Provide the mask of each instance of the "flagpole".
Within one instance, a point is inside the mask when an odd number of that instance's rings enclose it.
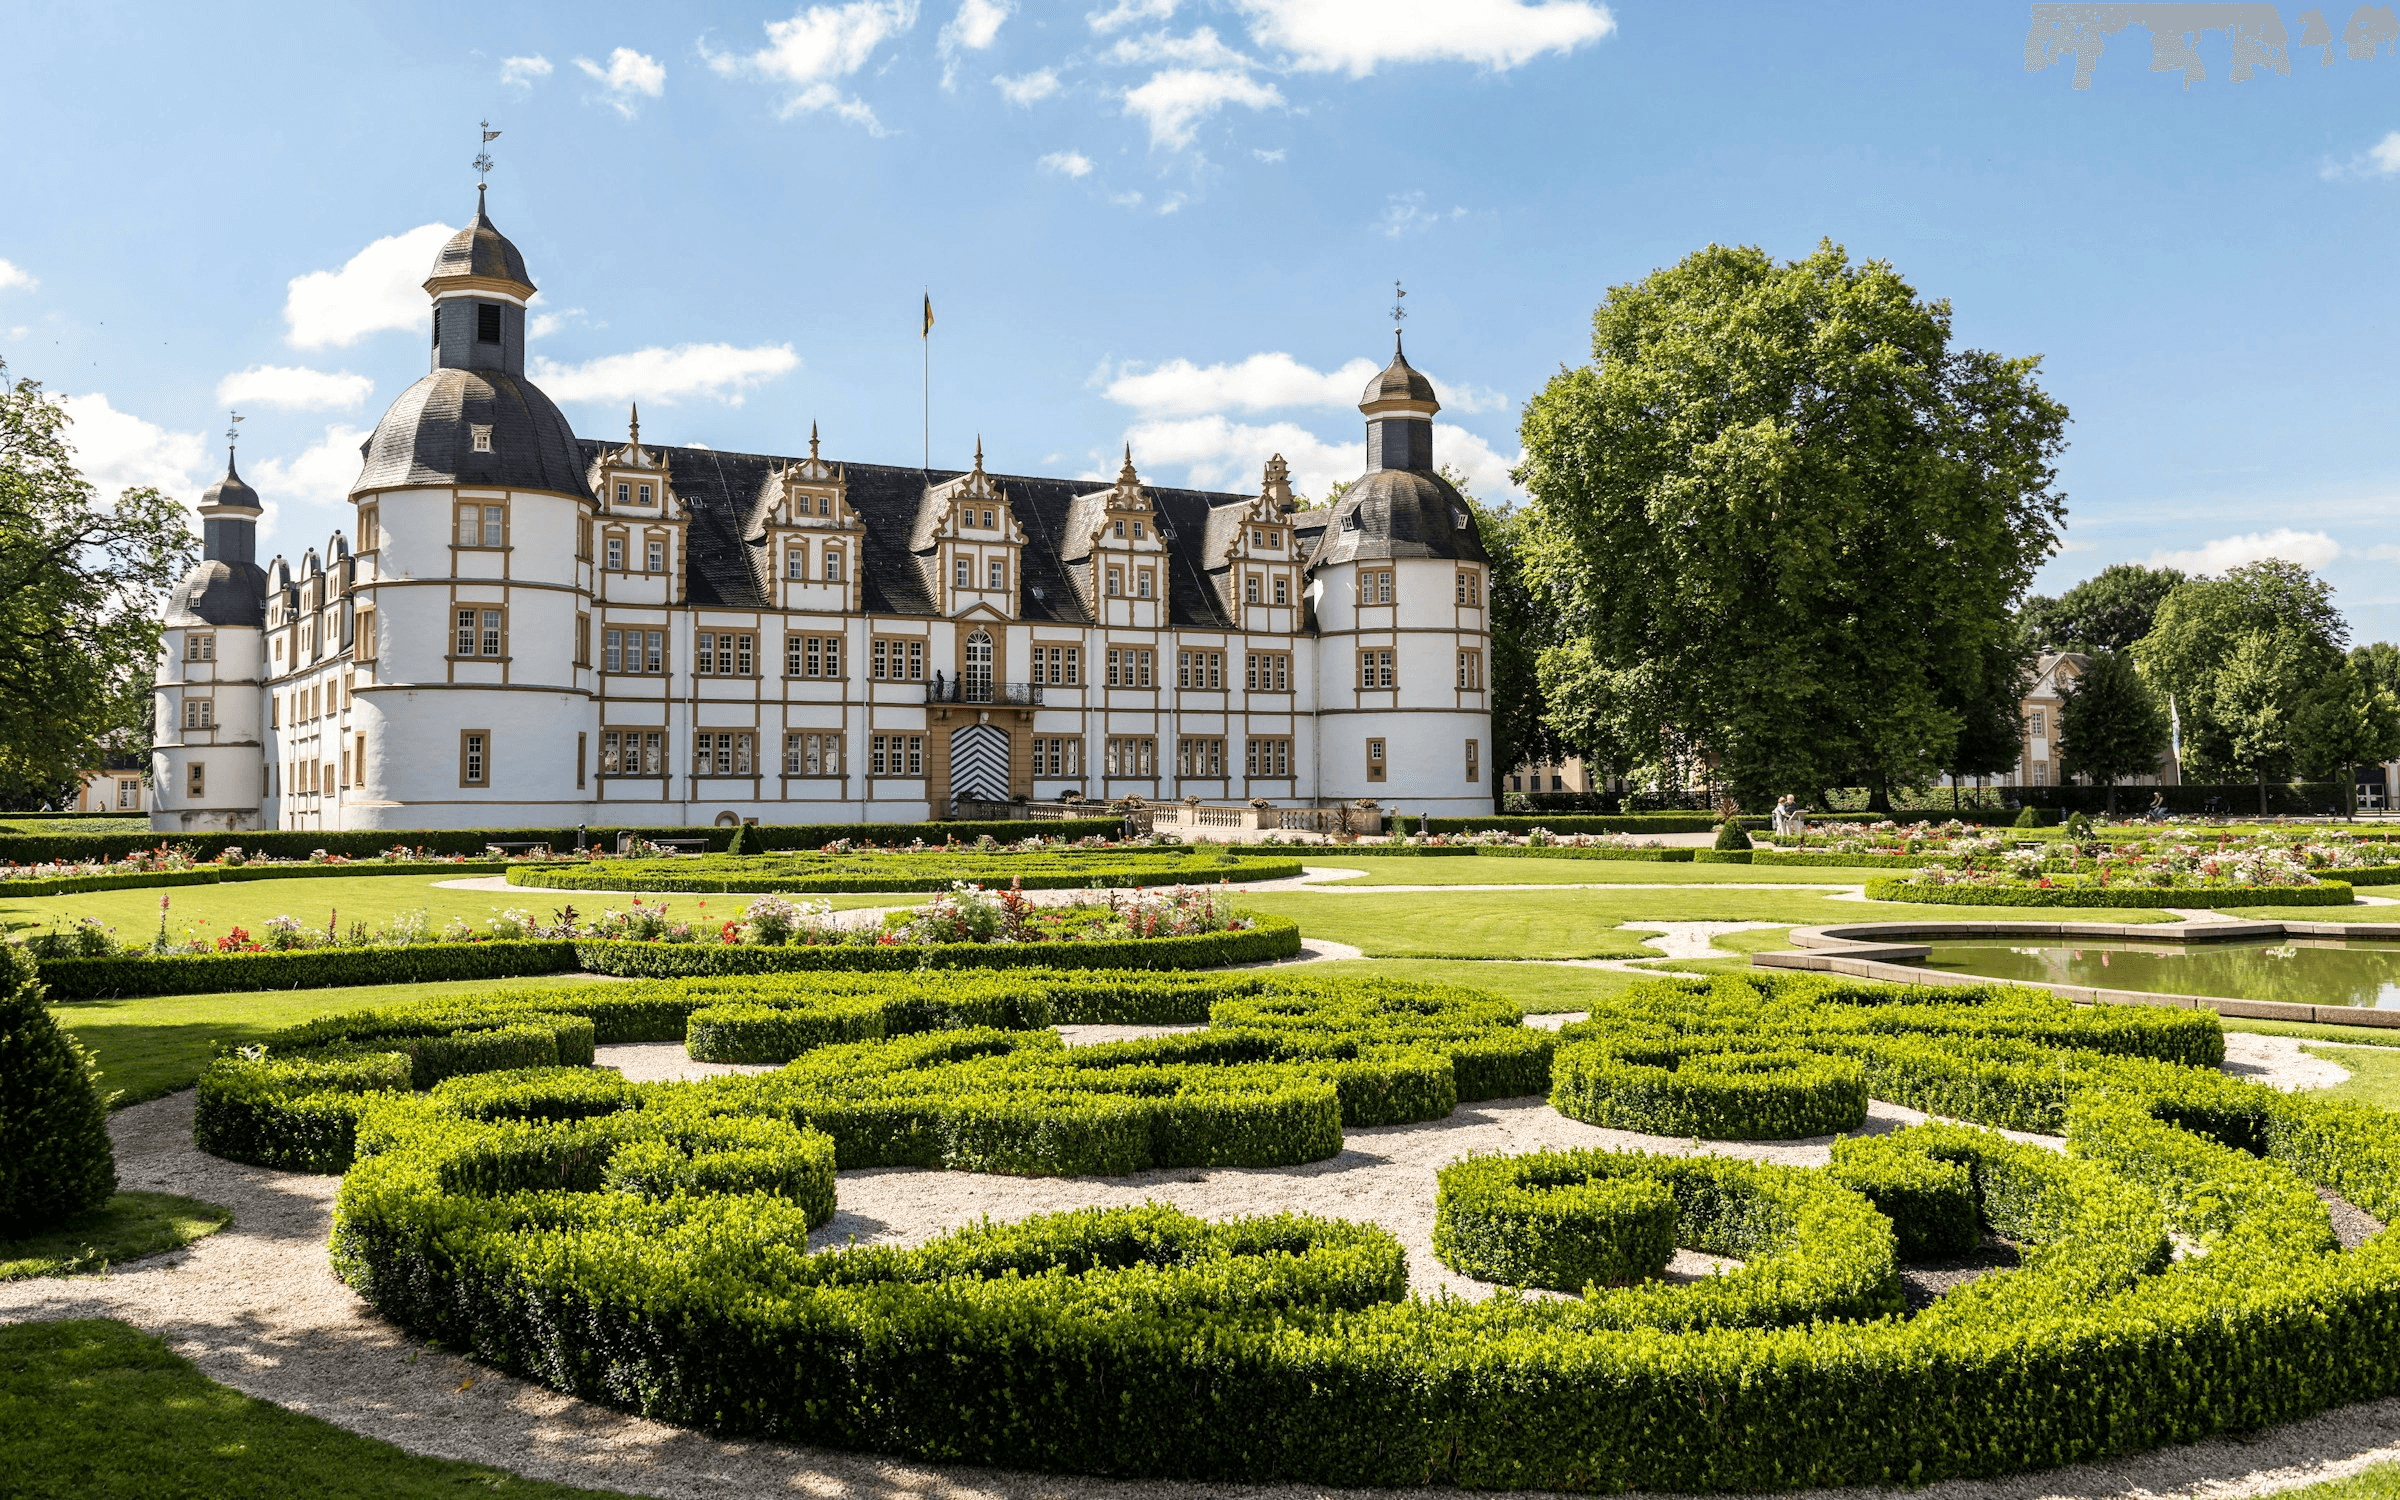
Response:
[[[930,309],[929,286],[925,290],[924,317],[921,329],[921,343],[923,350],[923,462],[921,471],[929,478],[930,462],[930,329],[932,322]]]

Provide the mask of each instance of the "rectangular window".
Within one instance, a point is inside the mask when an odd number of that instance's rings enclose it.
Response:
[[[371,608],[359,610],[356,618],[354,655],[358,661],[373,661],[378,659],[379,653],[376,628],[376,611]]]
[[[188,767],[188,794],[192,797],[197,798],[205,795],[205,769],[202,763],[195,762]]]
[[[588,614],[578,613],[575,622],[575,648],[574,665],[587,668],[590,664],[590,618]]]
[[[1244,590],[1244,603],[1255,605],[1263,602],[1261,577],[1255,574],[1246,575]]]
[[[486,657],[500,657],[503,653],[502,611],[497,609],[481,610],[481,654]]]
[[[969,588],[971,584],[971,559],[964,557],[954,559],[954,587],[961,589]]]
[[[365,506],[360,509],[358,518],[359,550],[362,554],[377,550],[380,544],[379,511],[375,506]]]
[[[645,562],[645,571],[653,575],[665,572],[665,541],[656,539],[646,541]]]
[[[610,571],[625,571],[625,539],[621,536],[611,536],[606,539],[605,556],[606,568]]]
[[[603,672],[616,673],[622,670],[622,646],[625,633],[612,628],[603,632]]]
[[[870,680],[887,680],[897,675],[895,658],[897,643],[881,638],[874,638],[870,644]],[[796,675],[795,670],[787,666],[787,675]]]
[[[714,669],[716,635],[712,633],[704,632],[696,634],[695,642],[694,673],[704,675],[711,674]]]
[[[604,776],[659,775],[663,765],[664,735],[658,730],[603,730],[599,773]]]
[[[1480,781],[1480,745],[1478,739],[1466,739],[1465,744],[1465,779],[1471,783]]]
[[[1280,574],[1273,578],[1273,602],[1280,607],[1288,604],[1288,579]]]
[[[784,771],[786,776],[838,776],[842,774],[842,735],[816,732],[786,734]]]
[[[1037,737],[1032,740],[1031,771],[1034,777],[1080,777],[1082,773],[1080,759],[1081,739],[1068,737]]]
[[[1394,597],[1394,571],[1387,569],[1371,569],[1360,571],[1358,602],[1362,605],[1391,604]]]
[[[1481,691],[1483,684],[1483,654],[1480,650],[1470,649],[1458,651],[1457,674],[1457,686],[1460,691]]]
[[[1223,654],[1219,652],[1197,651],[1179,651],[1178,656],[1178,688],[1195,690],[1217,690],[1223,686]]]
[[[995,558],[988,563],[989,588],[994,591],[1004,590],[1006,581],[1006,564],[1004,560]]]
[[[461,730],[460,749],[460,786],[465,787],[488,787],[490,772],[489,759],[490,731],[481,729]]]
[[[647,506],[651,504],[652,488],[650,484],[645,483],[638,486],[637,505]]]
[[[1246,656],[1246,688],[1253,692],[1286,692],[1290,690],[1290,654],[1282,652],[1252,652]]]
[[[842,674],[840,637],[787,636],[786,676],[820,678],[839,678]],[[871,656],[879,668],[885,660],[879,649]],[[893,643],[892,658],[897,659],[897,643]],[[875,647],[882,648],[886,643],[877,641]]]
[[[184,727],[188,729],[213,728],[213,702],[208,699],[186,699],[184,706]]]
[[[588,734],[579,732],[577,736],[576,769],[576,784],[579,789],[586,787],[586,773],[588,742]],[[360,742],[360,758],[363,767],[364,739],[362,735]]]
[[[807,565],[807,553],[805,545],[795,543],[787,550],[786,569],[786,578],[796,580],[806,580],[808,576]]]
[[[2030,713],[2030,734],[2036,738],[2046,737],[2046,711],[2036,709]]]
[[[461,504],[458,510],[458,545],[464,547],[500,548],[506,544],[506,507],[499,505]]]
[[[919,777],[923,775],[923,736],[877,735],[870,739],[870,774],[874,776]]]
[[[618,482],[615,487],[615,494],[616,504],[621,507],[630,503],[630,485],[625,482]]]
[[[1108,596],[1114,597],[1122,595],[1122,569],[1118,567],[1109,567],[1106,572],[1106,592]]]
[[[653,630],[645,633],[645,672],[659,673],[664,671],[664,631]]]
[[[1156,776],[1155,738],[1143,736],[1110,738],[1105,745],[1105,774],[1110,777],[1151,778]]]
[[[1106,651],[1105,662],[1105,685],[1112,688],[1120,685],[1121,674],[1123,670],[1123,658],[1128,654],[1117,648],[1110,648]]]
[[[1457,604],[1475,609],[1481,606],[1481,582],[1479,573],[1471,571],[1462,571],[1457,576]]]
[[[117,783],[117,805],[120,810],[137,808],[139,804],[140,784],[138,780],[121,779]]]
[[[351,761],[348,749],[344,747],[342,751],[340,763],[340,786],[346,788],[350,785],[351,775]]]
[[[502,311],[499,305],[488,303],[477,303],[477,337],[479,343],[502,343]]]
[[[1394,651],[1387,649],[1371,649],[1358,652],[1359,676],[1358,685],[1361,690],[1386,689],[1394,687]]]
[[[823,552],[823,582],[840,582],[843,576],[843,562],[841,549],[829,546]]]
[[[592,557],[592,547],[593,527],[591,519],[587,516],[579,516],[577,524],[577,541],[576,558],[580,561],[589,561]]]
[[[1386,741],[1381,738],[1371,738],[1366,741],[1366,779],[1371,782],[1380,782],[1385,779],[1386,761],[1385,751]]]
[[[1220,738],[1184,738],[1178,742],[1178,776],[1190,778],[1223,777],[1224,771],[1225,741]]]
[[[1149,569],[1137,570],[1137,594],[1139,598],[1148,599],[1154,597],[1154,571]]]
[[[2039,787],[2046,786],[2048,782],[2048,766],[2046,762],[2036,761],[2032,765],[2033,785]]]
[[[695,773],[702,776],[751,775],[754,735],[748,733],[712,732],[695,734]]]
[[[1245,766],[1246,774],[1254,778],[1288,778],[1291,773],[1291,740],[1287,737],[1253,737],[1247,741]]]
[[[205,662],[214,660],[214,635],[203,633],[187,636],[185,658],[189,662]]]
[[[1135,653],[1138,676],[1136,686],[1144,688],[1153,686],[1154,651],[1144,649]]]
[[[456,636],[454,656],[467,657],[474,655],[475,639],[476,611],[469,609],[461,609],[456,612]]]

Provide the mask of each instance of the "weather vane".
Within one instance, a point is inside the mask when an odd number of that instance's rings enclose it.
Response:
[[[488,151],[488,143],[500,136],[502,132],[491,128],[487,119],[479,122],[482,146],[472,164],[479,173],[479,190],[483,187],[485,178],[494,165]]]
[[[236,411],[229,411],[229,425],[225,433],[229,444],[229,452],[238,441],[238,425],[245,419]]]
[[[1395,302],[1391,310],[1396,332],[1407,315],[1404,303],[1406,293],[1400,281],[1395,280]]]

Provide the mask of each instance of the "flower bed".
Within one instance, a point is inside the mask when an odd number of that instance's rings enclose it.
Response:
[[[1019,885],[1026,890],[1153,886],[1296,878],[1304,868],[1297,858],[1195,850],[1187,846],[1082,848],[1047,845],[1020,851],[941,848],[896,852],[864,850],[759,856],[595,861],[570,868],[511,868],[510,884],[543,889],[701,893],[771,892],[794,893],[942,891],[961,881]]]
[[[2400,1236],[2341,1252],[2312,1181],[2385,1218],[2400,1214],[2400,1146],[2385,1114],[2227,1079],[2213,1014],[2129,1007],[2079,1011],[2052,997],[1994,987],[1893,990],[1808,975],[1637,983],[1557,1039],[1561,1072],[1578,1049],[1647,1036],[1726,1053],[1803,1052],[1857,1064],[1873,1096],[2002,1128],[2065,1132],[2068,1156],[1950,1124],[1843,1143],[1822,1175],[1702,1161],[1656,1168],[1677,1200],[1678,1237],[1742,1254],[1752,1265],[1707,1283],[1568,1301],[1407,1299],[1400,1246],[1379,1229],[1289,1216],[1209,1225],[1155,1206],[962,1229],[914,1249],[798,1250],[840,1191],[827,1165],[1071,1173],[1320,1160],[1363,1120],[1435,1118],[1466,1096],[1468,1052],[1526,1032],[1503,1005],[1423,987],[1234,975],[1206,1033],[1068,1052],[1038,1032],[968,1028],[809,1044],[779,1073],[693,1085],[638,1085],[578,1067],[467,1074],[415,1091],[428,1041],[491,1034],[487,1063],[542,1036],[562,1059],[639,1014],[653,1035],[673,1016],[656,998],[544,1020],[504,1005],[378,1014],[306,1044],[350,1048],[345,1059],[228,1058],[203,1091],[205,1128],[258,1157],[291,1144],[354,1163],[339,1190],[332,1253],[342,1279],[409,1333],[581,1397],[731,1434],[1008,1467],[1210,1481],[1698,1492],[1923,1483],[2091,1460],[2285,1421],[2400,1390]],[[2021,1269],[1954,1291],[1913,1319],[1890,1317],[1894,1260],[1957,1235],[1963,1182],[1977,1227],[2026,1247]],[[1500,1258],[1573,1268],[1594,1223],[1492,1215],[1479,1231]],[[1590,1180],[1595,1163],[1533,1160],[1501,1171],[1500,1188]],[[969,976],[893,976],[885,1017]],[[389,1037],[406,1046],[379,1074],[357,1066]]]
[[[2328,880],[2299,884],[2257,885],[2232,884],[2136,885],[2073,877],[2058,880],[1964,879],[1934,880],[1925,872],[1914,878],[1877,877],[1866,882],[1865,893],[1870,900],[1965,906],[2116,908],[2263,906],[2347,906],[2353,904],[2353,888],[2345,882]]]

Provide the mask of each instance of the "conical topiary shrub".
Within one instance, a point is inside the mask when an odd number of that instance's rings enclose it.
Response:
[[[2023,808],[2013,824],[2018,828],[2038,828],[2047,826],[2047,820],[2040,809],[2029,805]]]
[[[1729,818],[1718,827],[1713,847],[1720,851],[1738,851],[1751,849],[1753,845],[1751,837],[1738,821]]]
[[[725,852],[729,855],[752,855],[762,852],[760,837],[755,828],[748,824],[737,824],[733,830]]]
[[[0,1237],[18,1237],[104,1206],[116,1190],[116,1177],[104,1110],[83,1055],[46,1012],[35,964],[20,946],[0,948]]]

